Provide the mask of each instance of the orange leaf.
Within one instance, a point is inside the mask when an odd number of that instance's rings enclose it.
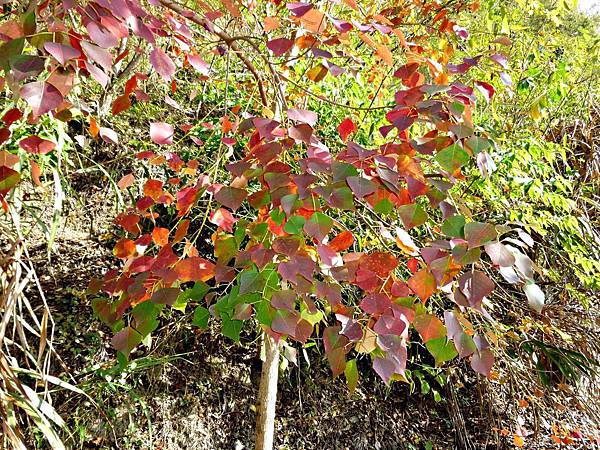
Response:
[[[413,324],[416,329],[422,337],[424,344],[430,340],[445,337],[447,336],[446,328],[438,317],[428,314],[422,314],[415,317]]]
[[[124,190],[133,184],[135,180],[134,176],[131,172],[121,178],[118,182],[117,185],[121,190]]]
[[[264,28],[266,32],[268,32],[277,29],[281,26],[279,19],[280,18],[274,17],[266,17],[264,23]]]
[[[158,180],[150,179],[146,181],[143,189],[144,195],[149,197],[156,201],[162,194],[163,183]]]
[[[96,138],[99,134],[100,129],[96,121],[93,117],[90,117],[90,122],[89,131],[92,136],[92,137]]]
[[[422,269],[416,273],[409,279],[407,284],[410,288],[422,301],[426,301],[436,290],[437,286],[436,280],[434,276],[430,271],[426,269]]]
[[[165,228],[157,227],[155,227],[152,232],[152,239],[155,244],[162,247],[168,243],[169,234],[169,230]]]
[[[353,234],[349,231],[344,231],[339,234],[329,243],[329,247],[333,249],[336,252],[347,250],[354,242],[354,238]]]
[[[181,222],[177,228],[173,241],[173,243],[175,243],[179,242],[186,236],[189,226],[190,222],[189,219],[186,219]]]
[[[43,187],[43,186],[40,180],[41,170],[39,166],[34,160],[30,160],[31,169],[31,173],[32,179],[37,186],[39,186]]]
[[[113,250],[115,256],[122,259],[126,259],[132,256],[136,253],[136,246],[134,242],[129,239],[123,238],[118,241]]]
[[[318,10],[312,7],[308,12],[301,16],[300,20],[304,28],[309,31],[313,33],[318,34],[324,31],[327,25],[324,14]]]
[[[201,257],[189,257],[191,258],[184,259],[180,261],[175,265],[174,269],[178,276],[178,278],[181,282],[194,281],[208,281],[215,275],[215,265]]]
[[[377,44],[377,48],[376,53],[389,67],[393,66],[393,57],[391,52],[387,46],[383,44]]]

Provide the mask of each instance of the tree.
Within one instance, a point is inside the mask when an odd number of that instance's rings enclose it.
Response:
[[[533,282],[530,263],[500,241],[502,229],[473,219],[459,196],[475,161],[483,178],[495,167],[488,153],[495,143],[472,122],[476,102],[489,102],[495,94],[491,84],[478,78],[496,70],[506,38],[493,42],[486,53],[464,56],[459,47],[470,34],[455,22],[458,16],[478,7],[476,2],[407,1],[398,6],[376,1],[364,6],[353,1],[305,3],[222,1],[218,6],[200,2],[193,8],[167,0],[152,0],[146,6],[136,0],[50,1],[3,5],[8,20],[1,25],[0,65],[15,105],[3,115],[2,142],[11,142],[15,122],[34,125],[47,116],[66,122],[83,115],[93,138],[114,146],[122,140],[108,124],[110,118],[149,98],[142,85],[160,78],[176,92],[178,74],[194,69],[209,84],[225,60],[227,75],[233,58],[244,68],[236,86],[248,92],[248,108],[230,107],[220,120],[221,151],[211,174],[198,174],[198,162],[161,149],[179,139],[196,140],[195,131],[213,126],[202,122],[178,126],[162,122],[148,124],[149,138],[158,148],[136,154],[151,167],[163,167],[168,179],[145,179],[141,197],[115,220],[125,234],[113,248],[123,266],[92,282],[88,291],[96,314],[115,331],[112,343],[123,360],[157,328],[164,307],[182,310],[194,304],[193,324],[204,329],[211,318],[219,319],[223,335],[238,341],[244,323],[252,323],[263,333],[266,357],[261,381],[256,448],[272,448],[279,348],[292,340],[303,343],[316,334],[320,336],[334,377],[344,373],[351,392],[358,382],[356,354],[371,358],[374,370],[386,382],[404,379],[412,328],[440,366],[459,355],[480,373],[489,377],[495,357],[483,332],[468,322],[461,312],[468,307],[488,316],[483,303],[495,285],[484,272],[480,255],[526,284],[525,291],[536,311],[543,307],[543,294]],[[4,150],[0,154],[0,195],[6,210],[28,160],[33,182],[40,183],[39,159],[49,157],[57,143],[34,134],[20,139],[21,159]],[[370,97],[363,107],[330,98],[331,92],[313,90],[326,76],[371,84]],[[339,136],[319,137],[329,118],[305,106],[315,100],[345,114],[335,125]],[[211,223],[211,255],[198,249],[198,239]],[[102,90],[96,107],[77,107],[91,95],[98,83]],[[137,181],[129,174],[118,183],[124,191]],[[426,245],[417,244],[410,230],[424,230],[419,237]],[[137,71],[149,60],[150,73]]]

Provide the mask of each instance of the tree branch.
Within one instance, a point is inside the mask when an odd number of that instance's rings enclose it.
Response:
[[[256,79],[262,104],[266,107],[268,107],[268,100],[262,84],[262,80],[254,65],[244,54],[238,45],[236,41],[242,39],[230,36],[227,32],[214,29],[211,31],[227,44],[231,51],[233,51]],[[193,11],[187,9],[182,6],[177,4],[170,0],[160,0],[160,3],[167,8],[170,9],[194,23],[205,28],[212,29],[211,24],[208,20],[201,17]]]

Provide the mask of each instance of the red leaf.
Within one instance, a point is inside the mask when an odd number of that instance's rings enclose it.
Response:
[[[339,234],[328,244],[330,248],[336,252],[340,252],[346,250],[353,245],[355,239],[353,235],[350,231],[344,231]]]
[[[168,55],[162,50],[159,48],[155,48],[150,55],[150,62],[154,68],[165,81],[170,81],[175,73],[176,69],[175,65]]]
[[[410,288],[422,301],[426,301],[437,289],[437,284],[434,276],[428,269],[424,269],[414,274],[409,280],[407,284]]]
[[[495,90],[493,86],[488,83],[481,81],[475,81],[475,85],[480,91],[488,103],[492,98],[495,92]]]
[[[133,75],[126,83],[125,86],[125,94],[128,95],[132,93],[136,90],[137,86],[137,75]]]
[[[150,135],[153,142],[160,145],[169,145],[173,144],[174,129],[171,125],[161,122],[154,122],[150,124]]]
[[[40,81],[29,83],[23,86],[20,91],[20,96],[25,99],[32,109],[34,117],[40,116],[56,108],[61,105],[63,101],[63,97],[59,90],[54,86],[47,82]]]
[[[278,38],[267,42],[267,47],[272,51],[275,56],[281,56],[289,51],[294,45],[294,41],[290,39],[284,38]]]
[[[46,154],[52,151],[57,146],[53,141],[46,140],[34,135],[35,136],[30,136],[20,141],[19,145],[21,148],[29,153],[36,154]]]
[[[11,132],[8,127],[3,127],[1,128],[0,129],[0,145],[9,140],[11,136]]]
[[[219,208],[211,213],[210,218],[210,222],[220,227],[224,230],[228,232],[233,232],[233,225],[237,220],[229,211],[223,208]]]
[[[342,140],[346,142],[350,134],[351,134],[357,131],[357,128],[353,121],[349,118],[345,118],[339,125],[338,127],[338,131]]]
[[[6,125],[8,127],[18,120],[22,117],[22,113],[18,108],[14,108],[6,112],[2,118],[2,120]]]

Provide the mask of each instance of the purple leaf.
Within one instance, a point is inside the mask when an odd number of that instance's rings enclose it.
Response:
[[[500,53],[496,53],[498,54],[491,55],[490,58],[493,61],[504,69],[508,69],[508,59],[505,54]]]
[[[311,111],[299,109],[288,109],[288,118],[295,121],[305,123],[311,126],[315,125],[317,121],[317,114]]]
[[[188,55],[187,57],[188,61],[193,68],[203,75],[208,76],[209,72],[209,64],[203,60],[203,59],[196,55]]]
[[[92,63],[85,61],[86,68],[93,78],[105,89],[108,83],[109,78],[105,72]]]
[[[83,49],[85,54],[93,61],[103,68],[105,72],[112,72],[112,56],[109,51],[86,41],[81,41],[81,45]]]
[[[63,101],[63,97],[59,90],[51,84],[47,82],[40,81],[29,83],[23,86],[20,91],[20,96],[25,99],[32,109],[34,117],[40,116],[56,108],[61,105]]]
[[[70,46],[58,43],[52,42],[46,42],[44,46],[45,50],[52,56],[63,66],[67,61],[77,58],[82,54],[78,50]]]
[[[157,144],[162,145],[169,145],[173,144],[173,140],[174,130],[173,126],[162,122],[154,122],[150,124],[150,136],[152,141]]]
[[[118,43],[118,37],[114,35],[105,27],[95,22],[91,21],[86,26],[91,39],[98,45],[103,48],[110,48],[115,47]]]
[[[100,126],[99,133],[100,137],[106,142],[110,144],[118,144],[119,139],[117,133],[113,130],[109,128],[101,127]]]
[[[294,45],[294,41],[290,39],[284,38],[278,38],[267,42],[267,47],[272,51],[275,56],[281,56],[289,51]]]
[[[166,53],[157,47],[151,52],[150,57],[150,61],[152,65],[159,75],[166,81],[170,81],[175,73],[176,67],[174,63]]]

